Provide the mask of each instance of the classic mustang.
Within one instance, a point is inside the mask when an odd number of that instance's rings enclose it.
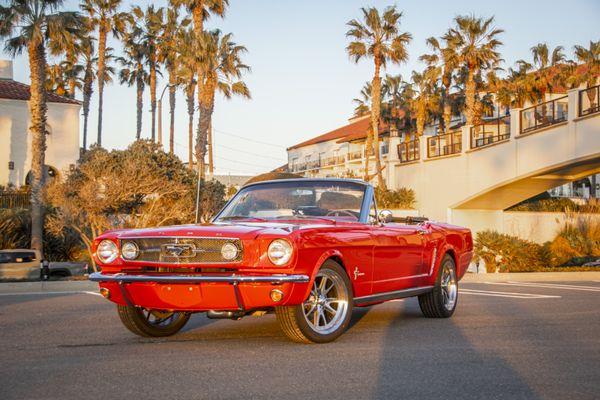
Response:
[[[274,311],[284,333],[293,341],[322,343],[334,340],[347,329],[354,306],[370,306],[392,299],[417,296],[421,310],[426,317],[445,318],[452,315],[457,305],[459,280],[464,274],[472,258],[472,236],[468,229],[418,218],[395,221],[388,210],[378,211],[372,186],[362,181],[343,179],[294,179],[253,183],[242,188],[209,224],[112,231],[99,236],[93,244],[94,257],[103,272],[91,274],[90,279],[99,283],[101,295],[117,304],[118,313],[123,324],[135,334],[148,337],[168,336],[177,333],[195,312],[206,312],[208,317],[238,319],[247,315],[260,315]]]

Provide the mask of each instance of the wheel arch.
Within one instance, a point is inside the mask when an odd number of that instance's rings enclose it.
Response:
[[[307,288],[303,298],[307,298],[309,294],[316,275],[323,264],[328,260],[332,260],[339,264],[345,272],[349,279],[353,287],[352,288],[354,291],[354,282],[350,278],[350,274],[344,261],[344,257],[342,253],[338,250],[334,249],[329,249],[323,253],[315,264],[313,268]]]

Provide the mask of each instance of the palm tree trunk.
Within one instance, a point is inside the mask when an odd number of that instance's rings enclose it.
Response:
[[[43,235],[44,217],[43,200],[45,156],[46,144],[46,114],[47,112],[45,82],[46,78],[46,68],[45,49],[42,43],[38,43],[32,42],[29,46],[30,80],[31,79],[29,109],[30,107],[30,129],[32,136],[31,150],[32,156],[32,162],[31,169],[32,173],[31,194],[31,248],[40,251],[43,258]]]
[[[175,120],[174,115],[176,104],[176,77],[175,72],[172,66],[169,71],[169,100],[170,116],[169,139],[169,151],[172,155],[174,152],[174,138]]]
[[[151,112],[151,134],[152,142],[156,142],[156,106],[157,102],[156,95],[156,63],[153,56],[151,55],[152,59],[150,61],[150,78]]]
[[[195,96],[194,98],[195,90],[195,85],[192,78],[192,82],[186,88],[186,97],[188,116],[188,165],[190,169],[193,169],[193,123],[195,104]]]
[[[214,173],[214,169],[213,150],[213,145],[212,124],[212,117],[211,119],[208,131],[208,138],[207,142],[208,146],[208,169],[210,177],[212,177]]]
[[[425,118],[425,106],[424,102],[425,100],[426,99],[422,98],[418,100],[419,102],[417,108],[416,122],[417,136],[420,137],[422,136],[424,132]],[[420,95],[423,96],[425,95]]]
[[[207,86],[204,91],[204,95],[200,102],[198,128],[196,142],[196,154],[200,177],[201,179],[205,179],[206,171],[206,165],[205,161],[206,157],[208,140],[208,133],[210,126],[214,105],[210,95],[211,91]],[[214,97],[214,91],[212,91],[213,95]]]
[[[375,158],[377,181],[378,179],[378,186],[383,190],[387,190],[386,185],[383,179],[380,155],[379,146],[379,123],[381,108],[381,90],[380,69],[380,63],[377,57],[375,57],[375,71],[372,83],[372,100],[371,121],[371,125],[373,136],[373,142],[371,145],[373,149]],[[368,155],[367,157],[367,162],[366,175],[369,176],[368,165]]]
[[[83,92],[83,106],[82,104],[84,121],[83,122],[83,151],[87,151],[87,138],[88,122],[90,103],[91,98],[93,90],[93,77],[91,67],[88,67],[85,74]]]
[[[468,76],[465,89],[465,93],[466,99],[465,98],[466,112],[466,125],[472,125],[474,120],[475,110],[475,86],[474,73],[473,68],[469,66]]]
[[[137,94],[136,105],[136,140],[141,140],[142,123],[143,103],[143,97],[144,85],[143,78],[140,74],[136,80],[136,90]]]
[[[99,35],[98,58],[98,121],[97,142],[98,146],[102,147],[102,122],[103,94],[105,75],[106,40],[107,38],[106,25],[106,21],[102,20],[99,27]]]

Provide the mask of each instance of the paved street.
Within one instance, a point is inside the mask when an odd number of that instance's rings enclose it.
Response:
[[[183,332],[170,339],[146,340],[133,336],[121,325],[113,305],[94,293],[88,282],[55,283],[40,294],[37,284],[0,284],[0,399],[130,398],[167,399],[202,398],[283,398],[346,399],[365,398],[524,399],[597,399],[600,393],[600,281],[594,279],[578,281],[523,281],[522,277],[518,280],[466,282],[462,284],[458,309],[453,318],[445,320],[423,319],[415,299],[393,302],[355,311],[351,328],[335,343],[324,345],[300,345],[289,342],[279,330],[274,315],[237,321],[207,319],[202,315],[194,315]]]

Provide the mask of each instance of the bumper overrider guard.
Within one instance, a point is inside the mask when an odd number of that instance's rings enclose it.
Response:
[[[308,283],[310,278],[306,275],[300,275],[296,274],[292,275],[279,274],[269,275],[166,275],[138,275],[118,273],[116,274],[104,274],[100,272],[89,274],[89,280],[95,282],[109,282],[118,283],[122,295],[128,306],[135,306],[130,300],[125,287],[125,283],[158,283],[181,284],[216,283],[228,283],[233,286],[239,311],[245,311],[244,305],[238,287],[239,283],[269,283],[277,285],[287,283]]]

